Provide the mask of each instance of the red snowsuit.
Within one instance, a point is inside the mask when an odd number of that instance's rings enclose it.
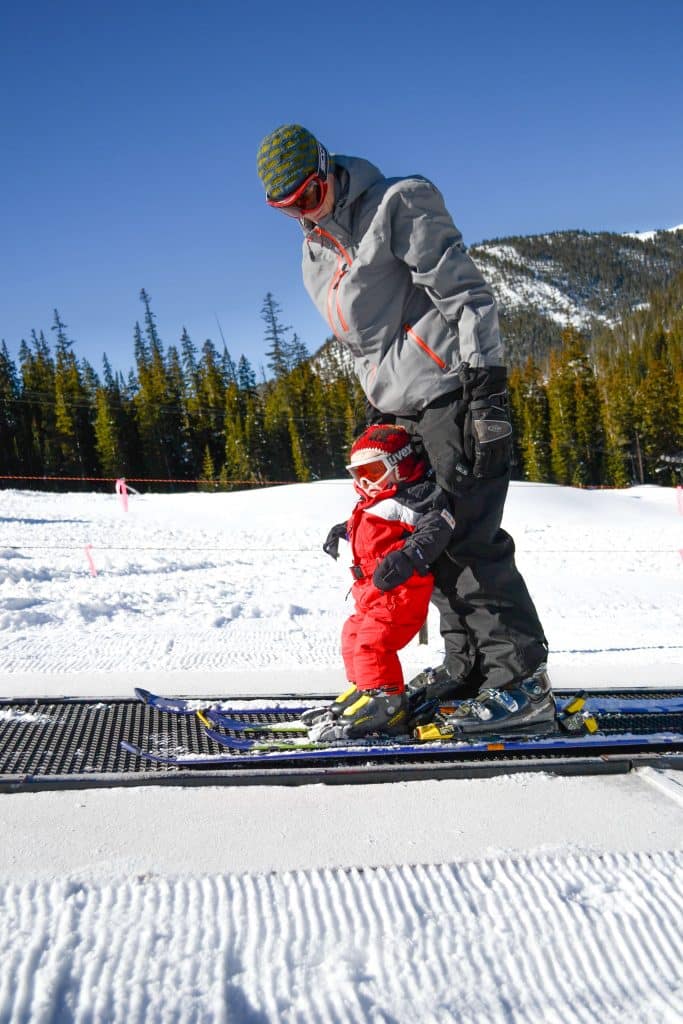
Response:
[[[346,621],[342,630],[342,654],[348,680],[361,690],[382,687],[402,692],[404,688],[403,672],[397,653],[417,634],[426,617],[435,579],[428,567],[443,550],[452,534],[454,520],[448,508],[448,496],[431,480],[423,479],[416,482],[399,485],[393,484],[372,497],[361,496],[346,526],[353,554],[352,572],[354,579],[352,590],[356,610]],[[418,566],[406,580],[389,590],[380,590],[373,581],[373,575],[387,554],[401,549]]]

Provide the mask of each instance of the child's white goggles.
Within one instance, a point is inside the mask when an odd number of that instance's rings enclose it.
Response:
[[[346,467],[360,487],[364,490],[377,489],[386,479],[402,460],[412,453],[412,448],[409,444],[397,452],[375,457],[365,462],[349,463]]]

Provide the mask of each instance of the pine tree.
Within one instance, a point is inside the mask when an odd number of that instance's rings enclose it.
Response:
[[[135,407],[129,392],[132,385],[126,385],[121,374],[114,374],[106,352],[103,356],[103,383],[96,388],[94,401],[95,411],[94,427],[97,453],[103,474],[110,477],[143,475],[146,467],[140,456],[140,442],[136,427]]]
[[[511,479],[516,480],[525,478],[525,469],[522,451],[522,444],[524,429],[524,387],[522,371],[518,366],[512,366],[508,374],[508,399],[512,430]]]
[[[24,433],[27,443],[24,458],[25,469],[28,474],[53,475],[59,471],[60,465],[59,454],[56,442],[55,409],[55,365],[48,345],[42,332],[31,330],[31,347],[22,339],[19,352],[20,369],[24,425]]]
[[[242,355],[239,360],[238,365],[238,389],[242,395],[253,395],[256,391],[256,377],[252,366],[246,357]]]
[[[268,453],[270,442],[265,428],[263,403],[257,387],[254,372],[246,356],[241,356],[237,368],[237,385],[230,383],[226,391],[225,434],[226,438],[225,457],[226,478],[233,481],[248,482],[261,482],[269,478],[268,473],[269,462]]]
[[[289,440],[293,466],[296,479],[300,482],[305,482],[311,480],[311,475],[301,439],[291,408],[288,411],[288,422]]]
[[[310,357],[307,349],[305,345],[300,339],[295,332],[288,347],[289,362],[291,371],[308,363]]]
[[[290,348],[287,338],[287,333],[291,328],[282,324],[280,320],[281,307],[269,291],[265,296],[261,312],[261,316],[266,326],[265,339],[268,346],[267,350],[268,366],[276,380],[280,379],[286,375],[291,366],[290,355]]]
[[[549,378],[547,388],[551,446],[550,456],[552,472],[556,483],[578,486],[600,483],[601,478],[603,445],[601,407],[594,371],[587,352],[585,339],[575,330],[569,329],[563,333],[563,343],[560,351],[551,353]]]
[[[224,344],[221,360],[221,371],[223,379],[227,385],[232,384],[237,385],[237,368],[227,348]]]
[[[104,475],[110,477],[119,477],[123,468],[120,454],[120,450],[115,421],[106,387],[100,387],[96,394],[96,410],[94,427],[96,448],[101,468]]]
[[[92,430],[89,412],[90,402],[72,347],[72,343],[67,337],[65,324],[55,308],[52,330],[56,332],[56,357],[54,381],[55,409],[55,440],[60,458],[60,469],[65,474],[85,476],[92,467],[91,453],[93,448]]]
[[[226,411],[226,435],[222,479],[232,489],[256,478],[250,463],[249,445],[239,409],[235,401],[231,401],[229,407]]]
[[[165,363],[166,403],[163,420],[163,427],[169,454],[169,459],[173,475],[181,479],[196,479],[199,462],[195,455],[192,437],[192,427],[186,401],[186,388],[180,356],[176,347],[172,345],[167,350]]]
[[[635,436],[634,397],[628,370],[628,358],[623,352],[600,360],[598,376],[598,384],[600,392],[605,444],[605,470],[603,482],[611,486],[624,487],[637,477],[632,447]]]
[[[197,397],[198,401],[197,430],[197,438],[204,448],[208,445],[215,468],[222,465],[225,442],[226,382],[223,370],[223,362],[211,340],[207,339],[203,346],[197,373]]]
[[[181,344],[182,366],[184,375],[186,391],[189,397],[197,395],[199,384],[197,356],[197,350],[188,332],[186,327],[183,327],[180,340]]]
[[[272,382],[263,389],[263,423],[265,438],[264,453],[264,474],[267,479],[277,481],[291,481],[294,475],[289,426],[289,411],[282,392]]]
[[[215,473],[214,464],[208,444],[205,448],[202,464],[201,477],[202,482],[199,486],[199,490],[208,492],[215,491],[216,487],[215,480]]]
[[[645,482],[651,482],[675,484],[678,476],[667,458],[680,453],[683,446],[683,437],[677,428],[677,387],[672,367],[665,359],[653,355],[648,360],[646,374],[636,393],[636,422],[642,448]]]
[[[198,468],[202,463],[208,439],[208,432],[205,427],[200,391],[201,389],[197,350],[186,328],[184,326],[181,335],[181,361],[184,396],[184,412],[186,436],[186,442],[189,448],[189,467],[188,471],[193,478],[197,476]]]
[[[524,479],[532,481],[547,482],[550,478],[550,443],[548,399],[546,389],[541,377],[540,370],[530,357],[520,377],[520,389],[522,397],[522,424],[520,442],[524,471]]]
[[[25,447],[27,439],[23,435],[23,425],[20,414],[20,387],[18,374],[4,339],[0,347],[0,472],[4,475],[21,473],[21,453]]]
[[[177,461],[174,457],[174,441],[170,389],[165,366],[163,346],[158,333],[148,294],[143,288],[140,294],[145,310],[145,338],[137,322],[135,326],[134,342],[137,370],[138,385],[134,398],[138,428],[141,440],[147,475],[156,478],[173,478],[177,469]]]

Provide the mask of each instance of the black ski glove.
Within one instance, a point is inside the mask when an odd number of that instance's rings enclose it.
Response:
[[[335,525],[331,528],[323,545],[323,551],[335,560],[339,558],[339,539],[348,539],[347,534],[347,523],[343,522]]]
[[[467,405],[464,426],[464,439],[465,453],[472,466],[473,476],[479,478],[490,478],[500,476],[508,470],[510,465],[512,444],[511,438],[512,430],[508,409],[507,390],[507,372],[504,366],[495,366],[476,368],[465,366],[460,373],[463,384],[463,398]]]
[[[426,575],[431,569],[425,564],[416,565],[404,549],[398,549],[387,554],[376,568],[372,578],[374,584],[380,591],[389,591],[406,582],[416,570],[420,575]]]

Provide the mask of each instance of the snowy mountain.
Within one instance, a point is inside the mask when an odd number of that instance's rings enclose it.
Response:
[[[620,234],[604,232],[562,231],[542,235],[520,236],[485,241],[469,248],[470,254],[494,289],[500,306],[504,338],[510,363],[522,363],[530,353],[541,360],[566,327],[573,327],[591,336],[603,327],[612,325],[630,312],[647,304],[650,294],[666,285],[683,267],[683,224],[670,229]]]
[[[543,235],[515,236],[485,241],[471,246],[468,252],[493,288],[500,308],[503,337],[509,364],[520,365],[532,354],[537,361],[543,361],[550,348],[558,344],[564,328],[573,327],[590,336],[616,323],[629,313],[648,304],[651,293],[666,286],[677,273],[683,271],[683,224],[671,228],[619,234],[606,232],[593,233],[579,230],[559,231]],[[347,349],[329,339],[312,358],[317,373],[334,376],[339,370],[352,375],[352,361]]]

